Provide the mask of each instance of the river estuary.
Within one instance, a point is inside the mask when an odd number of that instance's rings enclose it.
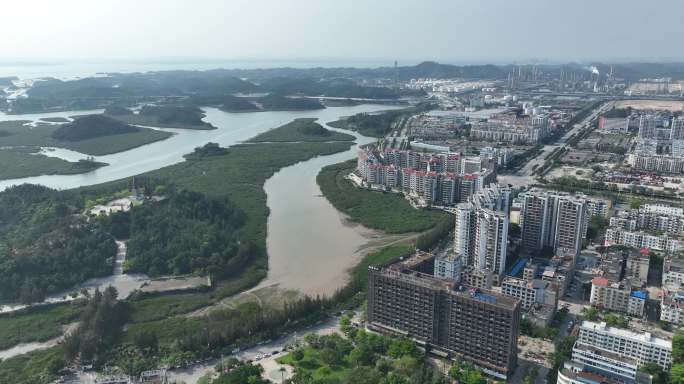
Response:
[[[257,288],[275,286],[282,289],[292,289],[308,294],[330,294],[344,284],[348,270],[361,255],[361,250],[378,239],[378,234],[358,225],[350,225],[340,213],[322,196],[315,179],[322,167],[353,158],[358,144],[367,144],[375,139],[346,131],[355,135],[357,143],[350,150],[333,155],[314,158],[282,169],[266,181],[265,188],[269,210],[267,244],[269,256],[269,275]],[[168,139],[116,154],[96,157],[96,160],[109,165],[85,174],[75,175],[52,175],[0,181],[0,190],[20,183],[35,183],[58,189],[68,189],[98,184],[133,176],[184,161],[182,156],[209,142],[216,142],[225,147],[242,142],[258,134],[286,123],[296,118],[307,117],[317,118],[323,124],[357,113],[384,110],[394,108],[386,105],[362,105],[351,107],[335,107],[317,111],[287,112],[229,113],[206,107],[206,121],[219,128],[211,131],[162,129],[175,134]],[[25,120],[36,121],[40,118],[95,113],[101,111],[73,111],[75,112],[23,115],[0,115],[0,120]],[[72,161],[79,159],[79,153],[57,149],[44,153]],[[117,285],[125,275],[116,274],[108,278],[97,279],[97,284],[104,287],[110,284]],[[21,352],[48,346],[54,341],[21,346]]]

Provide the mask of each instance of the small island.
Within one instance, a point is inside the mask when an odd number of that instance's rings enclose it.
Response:
[[[46,117],[40,119],[41,121],[53,123],[65,123],[69,122],[69,119],[62,117]]]
[[[112,118],[128,124],[166,128],[206,130],[217,129],[212,125],[201,120],[206,116],[203,111],[198,107],[193,106],[171,105],[156,106],[152,105],[144,105],[137,114],[125,107],[117,106],[108,107],[105,111],[105,115]]]
[[[0,135],[0,147],[4,148],[15,147],[55,147],[68,149],[92,156],[99,156],[121,152],[170,137],[172,133],[124,124],[119,121],[103,115],[88,115],[75,118],[73,122],[65,124],[55,124],[39,123],[29,130],[26,126],[27,121],[8,121],[0,122],[0,131],[5,133]]]
[[[92,156],[99,156],[121,152],[171,137],[172,133],[132,126],[103,115],[88,115],[75,118],[73,122],[62,124],[39,123],[30,129],[25,126],[28,121],[8,121],[0,122],[0,171],[0,179],[11,179],[45,175],[61,175],[86,173],[106,165],[106,164],[87,159],[83,159],[77,162],[71,162],[55,157],[51,157],[40,153],[40,147],[52,147],[68,149]]]
[[[71,162],[61,159],[47,156],[38,152],[38,148],[20,148],[4,149],[0,150],[0,164],[4,165],[0,169],[0,180],[12,179],[45,175],[65,175],[86,173],[107,165],[108,164],[95,161],[91,159],[82,159],[76,162]]]
[[[262,142],[323,142],[346,141],[354,141],[355,137],[351,135],[329,130],[316,123],[314,118],[299,118],[289,123],[256,136],[248,141],[253,143]]]

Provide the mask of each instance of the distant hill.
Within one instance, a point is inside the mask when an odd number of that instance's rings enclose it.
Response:
[[[104,112],[105,115],[117,116],[121,116],[130,115],[134,113],[129,109],[125,107],[117,105],[112,105],[108,107],[107,107]]]
[[[78,118],[70,123],[63,125],[52,133],[54,139],[66,141],[77,141],[106,136],[138,132],[140,129],[103,115],[88,115]]]
[[[186,125],[204,125],[205,123],[201,121],[204,116],[204,112],[200,108],[189,106],[151,106],[149,105],[142,108],[139,113],[142,116],[151,116],[156,118],[159,123],[163,124]]]
[[[325,108],[317,99],[299,98],[290,98],[280,95],[274,94],[270,94],[260,98],[258,100],[264,110],[310,110],[323,109]]]

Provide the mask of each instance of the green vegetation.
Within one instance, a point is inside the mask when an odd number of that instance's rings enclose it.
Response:
[[[200,357],[217,356],[221,354],[229,354],[233,348],[252,344],[260,340],[271,339],[289,330],[313,323],[326,317],[326,309],[330,308],[331,301],[306,298],[292,303],[285,303],[282,309],[264,308],[253,302],[241,304],[234,308],[214,311],[203,317],[175,317],[143,322],[134,322],[128,325],[127,330],[121,343],[113,349],[108,359],[110,364],[115,364],[132,374],[164,364],[178,365],[187,363]],[[150,340],[155,340],[154,347],[150,348]],[[142,343],[140,339],[147,339],[148,343]]]
[[[258,101],[264,110],[275,111],[289,111],[310,110],[322,109],[326,108],[316,99],[302,98],[293,98],[287,97],[277,94],[269,94],[269,95],[259,98]]]
[[[166,319],[178,315],[186,314],[195,310],[212,304],[212,296],[204,293],[185,293],[187,294],[167,295],[160,295],[162,296],[140,294],[129,297],[127,302],[130,310],[130,321],[134,323],[140,323]]]
[[[300,118],[279,127],[260,134],[248,141],[251,142],[295,142],[300,141],[304,142],[347,141],[354,141],[355,137],[347,134],[331,131],[318,124],[314,118]]]
[[[523,379],[523,384],[534,384],[538,375],[539,371],[539,367],[537,366],[531,366],[533,367],[527,370]]]
[[[57,379],[61,370],[66,366],[66,362],[63,357],[63,352],[61,347],[54,347],[37,351],[0,361],[0,382],[4,383],[23,384],[49,383]]]
[[[597,309],[593,307],[585,307],[582,309],[582,313],[585,319],[590,321],[594,321],[598,319],[599,314]]]
[[[534,338],[540,338],[549,340],[553,340],[557,335],[559,330],[557,328],[546,326],[548,327],[541,327],[535,326],[532,322],[527,319],[523,318],[520,325],[520,333],[527,336]]]
[[[409,256],[414,249],[411,245],[394,245],[379,249],[378,251],[372,252],[365,256],[351,271],[351,285],[358,286],[360,290],[365,291],[368,283],[368,267],[374,265],[382,265],[398,259],[403,256]]]
[[[387,337],[347,327],[347,339],[336,334],[321,336],[309,334],[305,337],[306,345],[279,359],[280,363],[295,367],[295,374],[291,381],[297,383],[383,384],[400,383],[418,383],[429,384],[445,383],[444,379],[426,360],[423,352],[411,341],[407,339]],[[473,383],[484,383],[482,380]],[[471,383],[466,381],[460,381],[464,383]]]
[[[269,384],[272,382],[262,379],[263,368],[259,365],[253,365],[248,363],[244,363],[234,358],[232,358],[221,363],[221,374],[215,379],[207,381],[207,383],[216,384]]]
[[[96,289],[93,296],[89,298],[81,314],[77,329],[65,337],[64,350],[67,359],[71,361],[78,358],[82,361],[99,361],[110,349],[115,343],[119,337],[126,318],[125,304],[118,301],[116,289],[110,286],[103,293]]]
[[[470,364],[466,362],[461,362],[451,367],[449,371],[449,376],[454,379],[458,380],[459,383],[468,384],[486,384],[487,381],[480,371],[475,368]]]
[[[168,181],[179,188],[206,194],[210,198],[227,198],[245,213],[245,225],[241,227],[239,235],[242,242],[255,244],[257,248],[252,255],[252,259],[260,269],[266,267],[265,245],[268,210],[266,204],[266,197],[263,187],[265,181],[281,168],[309,159],[315,156],[332,154],[348,149],[351,143],[347,142],[324,143],[280,143],[276,144],[264,143],[238,145],[230,147],[225,155],[204,157],[198,156],[189,156],[188,161],[148,173],[143,176],[164,182]],[[110,184],[115,189],[120,189],[122,182]]]
[[[32,185],[22,185],[7,189],[0,194],[0,280],[4,282],[0,287],[0,300],[20,300],[26,303],[42,300],[46,294],[66,289],[91,277],[108,275],[111,271],[117,247],[112,237],[95,224],[87,222],[85,217],[76,214],[81,212],[82,207],[79,201],[68,193],[55,191],[44,187]]]
[[[652,376],[652,384],[667,384],[669,381],[668,372],[664,371],[658,364],[654,363],[647,363],[639,367],[639,371],[646,373]]]
[[[541,327],[537,326],[529,320],[525,318],[521,319],[520,332],[522,334],[534,338],[540,338],[550,340],[554,340],[558,334],[560,330],[559,328],[568,313],[567,308],[563,308],[555,312],[552,320],[548,326]]]
[[[189,160],[200,160],[207,157],[224,155],[228,153],[228,149],[226,148],[220,147],[218,143],[210,142],[201,147],[196,147],[193,153],[188,154],[183,156]]]
[[[602,232],[608,227],[608,221],[605,217],[598,215],[593,215],[590,220],[587,231],[587,240],[597,240]]]
[[[168,138],[173,134],[145,128],[138,128],[133,132],[88,138],[76,141],[59,140],[52,136],[64,125],[44,124],[38,124],[34,127],[24,126],[25,121],[7,121],[0,123],[0,130],[7,131],[9,135],[0,137],[0,147],[55,147],[64,148],[95,156],[110,154],[120,152]],[[80,129],[67,131],[68,137],[74,137]]]
[[[77,162],[71,162],[54,157],[50,157],[36,152],[36,148],[17,148],[0,150],[0,165],[0,180],[29,177],[43,175],[51,175],[58,174],[62,175],[86,173],[106,165],[107,164],[84,159]]]
[[[115,116],[119,116],[132,115],[133,113],[132,111],[124,106],[118,105],[111,105],[104,109],[104,115]]]
[[[144,194],[159,190],[168,199],[155,203],[145,203],[140,208],[140,218],[134,220],[138,206],[128,215],[114,215],[107,219],[96,220],[89,224],[96,233],[104,228],[122,237],[135,231],[133,221],[164,220],[168,223],[165,234],[174,233],[177,219],[184,226],[211,233],[213,224],[220,228],[221,217],[202,216],[203,210],[197,207],[223,203],[228,207],[238,206],[244,215],[244,224],[234,228],[229,238],[239,240],[241,244],[254,244],[256,248],[246,253],[246,268],[236,277],[224,276],[215,290],[207,293],[191,293],[169,296],[138,294],[128,299],[116,314],[126,314],[129,324],[119,338],[119,320],[102,325],[97,312],[111,313],[111,304],[95,312],[95,317],[84,314],[80,332],[65,345],[70,355],[93,356],[97,365],[104,363],[121,367],[126,373],[135,373],[163,365],[185,364],[196,359],[228,353],[235,347],[248,345],[318,321],[347,303],[355,305],[367,281],[367,265],[388,261],[411,251],[411,246],[392,246],[368,255],[353,272],[353,283],[330,299],[306,298],[275,309],[251,303],[237,305],[231,309],[215,311],[204,317],[184,317],[178,316],[213,303],[226,296],[257,283],[265,274],[266,263],[265,248],[267,209],[263,183],[278,169],[315,156],[335,153],[349,149],[350,142],[262,143],[239,145],[226,149],[213,146],[200,148],[183,163],[158,170],[135,178],[144,181]],[[82,219],[70,213],[82,212],[86,202],[117,195],[128,186],[128,182],[120,181],[66,192],[46,191],[61,197],[67,207],[66,216],[74,220]],[[438,220],[422,242],[429,246],[443,234],[442,221]],[[36,359],[17,368],[17,372],[44,371]],[[6,216],[18,222],[30,218],[30,214],[12,211]],[[0,210],[14,208],[19,204],[0,202]],[[173,202],[174,193],[186,195],[178,205]],[[72,272],[79,275],[83,266],[71,263]],[[41,211],[50,211],[45,207],[31,203],[31,207]],[[0,377],[11,370],[0,367]],[[7,222],[0,214],[0,229]],[[165,214],[180,217],[158,219]],[[52,200],[43,197],[37,200],[47,203]],[[60,367],[65,364],[60,360],[53,367]],[[156,207],[160,212],[146,212]],[[65,214],[61,206],[55,210]],[[114,301],[100,299],[100,303]],[[179,259],[171,256],[167,261]]]
[[[65,304],[61,305],[46,307],[40,307],[12,313],[0,314],[0,350],[8,349],[20,343],[36,342],[45,341],[57,337],[61,335],[63,326],[77,320],[79,315],[80,309],[79,305]]]
[[[629,201],[629,205],[631,209],[638,209],[644,204],[644,200],[642,199],[634,198],[630,198]]]
[[[680,330],[674,334],[672,342],[672,366],[670,372],[670,383],[675,384],[684,384],[684,335]]]
[[[296,95],[319,96],[354,98],[385,99],[397,99],[399,96],[394,90],[383,87],[366,87],[355,84],[352,80],[337,78],[330,80],[320,80],[309,77],[285,77],[279,76],[267,78],[260,83],[260,87],[265,91],[286,95]]]
[[[603,320],[607,325],[612,327],[623,328],[625,329],[629,327],[629,319],[623,316],[619,316],[614,314],[608,313],[603,316]]]
[[[562,368],[564,361],[569,360],[572,354],[572,349],[577,337],[572,336],[567,336],[560,341],[556,343],[555,352],[552,353],[551,358],[553,366],[549,371],[547,375],[547,383],[554,383],[556,382],[558,370]]]
[[[446,220],[450,220],[450,215],[443,211],[415,209],[400,194],[384,193],[357,188],[348,180],[343,177],[355,170],[355,160],[346,162],[324,167],[317,177],[317,181],[324,196],[339,210],[348,215],[352,221],[357,222],[371,228],[382,230],[389,233],[421,232],[434,227],[439,223]]]
[[[79,141],[107,136],[117,135],[130,133],[139,132],[140,128],[125,124],[103,115],[88,115],[76,118],[73,122],[61,125],[52,133],[52,137],[57,140],[74,142]]]
[[[530,148],[521,153],[514,155],[505,168],[509,172],[517,170],[524,166],[528,161],[542,153],[544,146],[540,144]],[[537,166],[535,163],[535,171]]]
[[[238,97],[230,95],[225,95],[219,102],[215,103],[218,104],[220,109],[227,112],[252,112],[263,111],[255,103],[247,99],[242,97]]]
[[[40,120],[42,121],[56,123],[64,123],[69,122],[69,120],[63,117],[47,117],[45,118],[41,118]]]
[[[612,109],[603,114],[604,117],[609,118],[626,118],[630,116],[632,112],[632,108],[631,107],[625,108],[617,108],[613,107]]]
[[[217,128],[210,124],[202,121],[205,115],[203,111],[198,107],[190,106],[168,105],[160,106],[145,105],[137,114],[126,114],[120,109],[108,109],[111,117],[129,124],[144,125],[158,127],[207,130]]]
[[[419,113],[428,111],[434,108],[433,104],[424,103],[413,107],[398,110],[394,110],[376,113],[362,113],[348,117],[348,118],[329,123],[327,124],[333,127],[347,129],[357,131],[365,136],[376,137],[384,137],[393,130],[396,122],[403,118]]]
[[[257,245],[249,241],[240,242],[235,234],[245,221],[244,214],[226,199],[216,199],[208,198],[198,192],[182,191],[170,191],[164,200],[135,206],[128,212],[120,212],[101,219],[109,233],[127,239],[127,250],[126,271],[144,273],[150,276],[195,274],[211,276],[220,279],[239,274],[249,263],[259,250]]]

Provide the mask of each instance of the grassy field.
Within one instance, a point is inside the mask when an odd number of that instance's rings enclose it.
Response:
[[[4,360],[0,361],[0,383],[25,384],[50,383],[58,377],[58,373],[65,365],[62,348],[57,346]]]
[[[78,320],[80,307],[66,304],[51,307],[19,312],[14,314],[4,314],[0,315],[0,350],[6,349],[18,344],[39,341],[45,341],[62,335],[62,326]]]
[[[69,162],[62,159],[47,156],[35,153],[36,149],[32,148],[17,148],[15,149],[0,149],[0,176],[0,180],[45,175],[53,175],[57,174],[61,175],[76,174],[88,172],[98,168],[107,164],[92,162]]]
[[[25,121],[9,121],[0,123],[0,131],[6,131],[9,135],[0,135],[0,147],[17,146],[33,146],[65,148],[89,155],[98,156],[121,152],[170,137],[171,133],[142,128],[137,132],[108,136],[77,141],[63,141],[57,140],[52,137],[53,132],[58,129],[60,125],[39,124],[35,127],[24,126]]]
[[[366,289],[368,281],[368,267],[372,265],[382,265],[399,258],[400,257],[410,255],[414,250],[414,245],[402,244],[400,245],[393,245],[382,248],[365,256],[351,271],[351,280],[353,284],[356,284],[364,290]]]
[[[349,181],[343,178],[355,169],[355,160],[324,167],[317,177],[317,182],[324,196],[339,210],[349,215],[352,221],[360,223],[367,227],[391,233],[422,232],[435,226],[440,222],[450,217],[446,212],[436,210],[414,209],[408,201],[398,194],[380,192],[357,188]]]
[[[348,361],[342,361],[338,364],[332,365],[326,364],[321,356],[321,351],[310,347],[301,348],[303,356],[300,360],[296,360],[291,353],[277,359],[278,363],[291,366],[295,368],[297,372],[304,372],[311,376],[313,380],[323,380],[336,382],[340,382],[348,376],[353,367]]]
[[[339,141],[354,141],[355,137],[351,135],[333,131],[323,128],[320,124],[316,123],[316,119],[312,118],[300,118],[289,123],[261,134],[249,140],[249,142],[316,142]]]

